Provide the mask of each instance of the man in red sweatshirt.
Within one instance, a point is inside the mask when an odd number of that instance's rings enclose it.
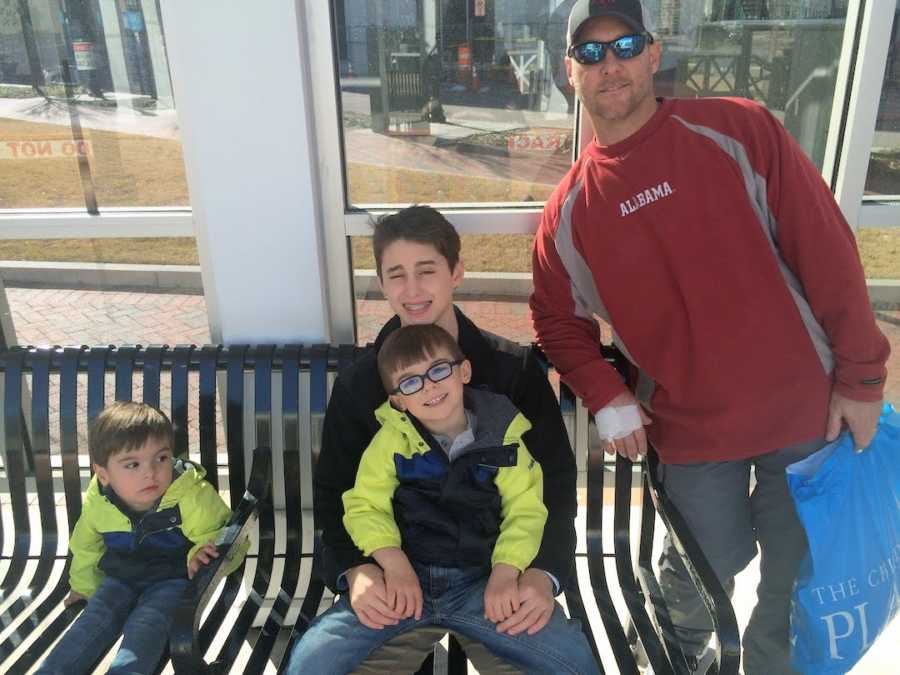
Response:
[[[807,544],[787,490],[784,467],[816,450],[846,425],[861,449],[872,440],[880,410],[889,344],[875,324],[853,235],[820,174],[780,123],[762,106],[744,99],[661,100],[654,96],[652,77],[659,65],[661,47],[646,30],[639,0],[578,0],[569,16],[567,66],[570,79],[596,135],[548,201],[535,242],[531,306],[538,340],[567,383],[593,412],[606,449],[633,458],[645,453],[648,439],[660,453],[663,486],[687,521],[727,591],[733,589],[733,577],[762,549],[759,601],[743,637],[745,674],[789,673],[789,608],[791,588]],[[661,562],[664,591],[680,639],[692,652],[698,670],[711,660],[709,618],[668,541]],[[638,373],[633,394],[600,355],[598,317],[611,324],[614,341]],[[751,468],[757,483],[750,494]]]

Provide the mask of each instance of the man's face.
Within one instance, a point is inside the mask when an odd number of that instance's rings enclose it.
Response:
[[[448,428],[466,419],[463,409],[463,385],[471,380],[471,365],[467,359],[451,367],[449,375],[435,383],[425,374],[436,366],[453,363],[453,356],[446,349],[437,349],[436,353],[416,363],[395,372],[392,378],[392,389],[396,390],[402,380],[414,376],[422,377],[423,388],[417,392],[407,395],[400,393],[390,394],[391,402],[395,408],[411,413],[433,432],[442,433]]]
[[[453,314],[452,297],[463,276],[463,266],[461,260],[452,271],[446,260],[433,245],[400,239],[385,248],[382,255],[380,286],[393,311],[399,316],[402,325],[435,323],[455,336],[456,326]]]
[[[173,482],[173,459],[168,439],[151,439],[140,447],[113,454],[109,457],[106,467],[94,466],[95,472],[102,485],[111,487],[120,498],[132,509],[138,511],[145,511],[151,508]]]
[[[596,127],[598,123],[620,126],[627,125],[630,120],[639,120],[636,130],[651,116],[656,107],[653,90],[653,76],[659,66],[660,46],[658,42],[646,45],[640,54],[630,59],[620,59],[608,48],[602,61],[592,65],[582,65],[567,55],[566,65],[570,81]],[[621,20],[611,17],[598,17],[587,22],[578,33],[577,44],[592,41],[608,42],[636,32]]]

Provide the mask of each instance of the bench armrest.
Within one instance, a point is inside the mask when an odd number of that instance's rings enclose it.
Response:
[[[716,672],[722,675],[736,675],[739,669],[741,654],[740,633],[731,601],[685,521],[665,492],[658,478],[658,457],[653,450],[648,455],[644,469],[647,485],[655,508],[663,522],[676,550],[680,556],[691,579],[710,615],[717,640]]]
[[[170,652],[175,674],[201,674],[207,672],[207,666],[203,660],[203,651],[198,641],[199,626],[202,613],[236,555],[240,555],[242,547],[257,519],[260,506],[269,493],[271,482],[271,449],[264,447],[254,449],[250,477],[246,491],[230,519],[221,532],[216,542],[220,555],[207,565],[201,567],[195,575],[176,609],[170,636]]]

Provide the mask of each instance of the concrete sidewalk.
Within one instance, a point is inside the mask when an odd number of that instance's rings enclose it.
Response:
[[[77,108],[80,125],[86,130],[99,130],[177,140],[179,128],[175,109],[161,105],[157,108],[142,108],[136,111],[123,99],[118,106],[102,105],[82,101]],[[48,101],[41,97],[28,98],[0,98],[0,117],[33,123],[42,123],[60,125],[68,127],[71,123],[70,111],[65,101],[56,99]]]

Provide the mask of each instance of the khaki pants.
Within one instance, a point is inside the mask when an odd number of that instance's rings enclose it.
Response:
[[[433,644],[443,638],[447,631],[439,627],[425,627],[400,635],[373,652],[361,666],[354,671],[354,675],[364,675],[393,673],[415,673],[433,649]],[[468,657],[480,675],[513,675],[521,672],[511,665],[497,657],[480,643],[456,636]]]

